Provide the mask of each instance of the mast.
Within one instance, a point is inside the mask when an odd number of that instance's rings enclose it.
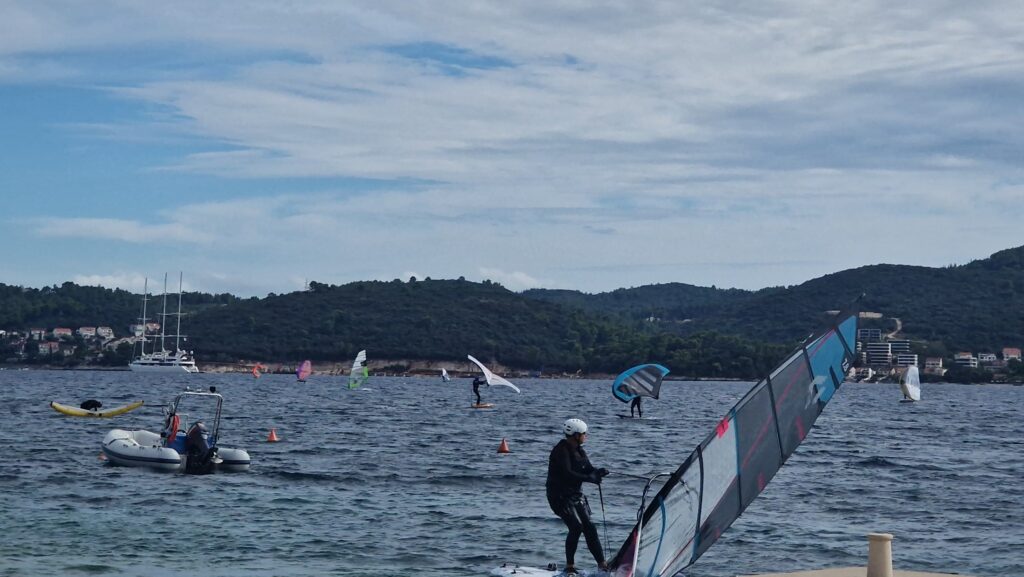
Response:
[[[140,318],[141,329],[142,335],[140,357],[145,355],[146,330],[147,318],[148,284],[148,276],[144,280],[144,293],[142,303],[142,315]]]
[[[161,348],[161,352],[166,352],[165,341],[165,329],[167,312],[166,314],[167,278],[167,274],[165,272],[163,298],[163,309],[161,315],[161,332],[160,336]]]
[[[176,353],[181,350],[179,344],[180,334],[181,314],[183,272],[179,271],[179,286],[178,301],[177,322],[177,326],[175,336],[175,349]]]

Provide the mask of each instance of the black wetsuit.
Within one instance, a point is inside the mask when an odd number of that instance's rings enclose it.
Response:
[[[478,378],[474,378],[473,383],[472,381],[473,392],[476,396],[477,404],[478,405],[482,404],[481,395],[480,397],[479,389],[480,385],[487,382]]]
[[[553,512],[561,518],[569,530],[565,543],[566,563],[570,566],[575,566],[574,559],[580,535],[585,535],[588,548],[600,566],[605,561],[601,544],[597,530],[590,518],[591,513],[589,505],[581,490],[583,481],[596,483],[600,482],[600,474],[590,462],[582,447],[573,445],[568,439],[563,439],[553,449],[550,454],[546,488],[547,500]]]
[[[638,416],[642,418],[641,397],[637,396],[632,399],[630,406],[631,416],[633,416],[635,408],[638,413]]]

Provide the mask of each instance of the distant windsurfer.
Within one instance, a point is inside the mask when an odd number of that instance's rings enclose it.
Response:
[[[636,396],[631,400],[630,407],[631,417],[636,416],[642,418],[642,413],[641,402],[642,396]],[[636,411],[637,415],[634,415],[634,410]]]
[[[587,425],[583,420],[573,418],[566,421],[563,426],[565,438],[558,442],[550,453],[546,485],[546,496],[552,511],[565,523],[569,530],[565,543],[566,564],[565,575],[577,574],[574,559],[580,535],[585,535],[588,548],[603,572],[608,570],[597,530],[590,518],[590,506],[581,490],[582,482],[600,484],[608,469],[593,467],[582,447],[586,439]]]
[[[486,384],[486,380],[479,377],[474,377],[472,384],[473,392],[476,397],[476,404],[481,406],[482,402],[481,396],[479,390],[480,385]]]

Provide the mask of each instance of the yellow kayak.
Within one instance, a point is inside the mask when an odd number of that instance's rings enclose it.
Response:
[[[76,407],[69,406],[54,402],[50,402],[50,407],[59,412],[68,416],[108,418],[129,412],[143,405],[145,401],[138,401],[123,406],[109,409],[99,410],[87,410]]]

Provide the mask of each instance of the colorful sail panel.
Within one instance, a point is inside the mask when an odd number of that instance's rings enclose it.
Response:
[[[612,390],[614,398],[626,403],[639,396],[644,396],[658,399],[663,378],[669,373],[669,369],[659,364],[643,364],[632,367],[620,374],[613,383]]]
[[[746,393],[718,424],[713,431],[669,478],[641,515],[637,524],[612,561],[616,577],[668,577],[676,574],[696,561],[744,511],[808,434],[812,425],[842,382],[854,358],[857,313],[851,310],[836,315],[833,324],[813,335],[764,379]]]
[[[349,379],[348,384],[349,389],[355,389],[360,387],[367,380],[369,375],[367,366],[365,365],[367,357],[365,350],[361,350],[354,360]]]
[[[297,381],[305,382],[312,373],[311,360],[304,360],[298,367],[296,371]]]

